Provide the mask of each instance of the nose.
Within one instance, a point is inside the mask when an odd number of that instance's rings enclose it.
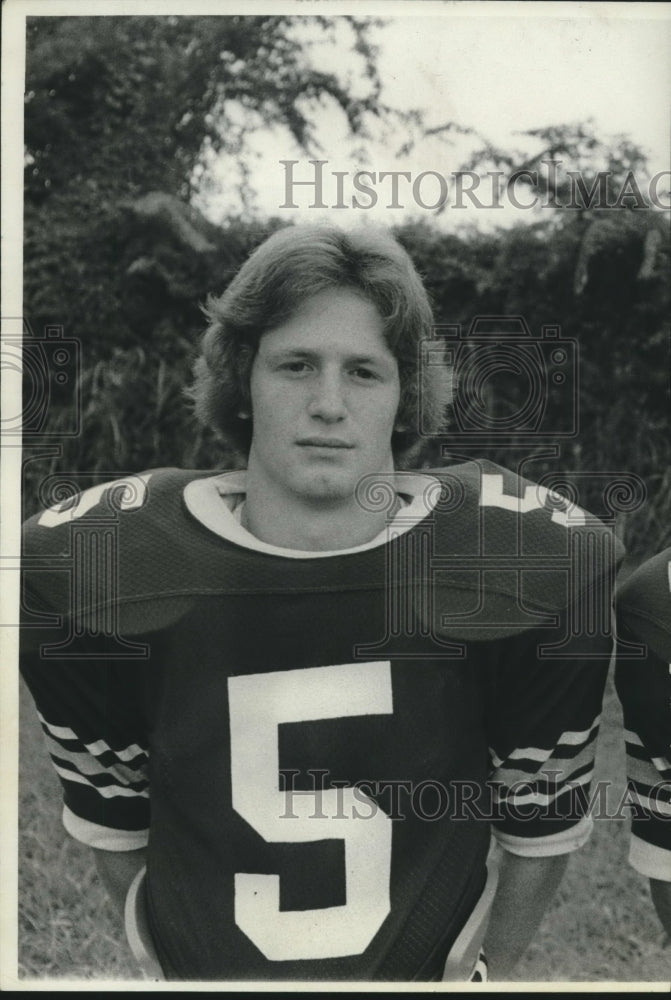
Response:
[[[337,422],[345,418],[346,412],[346,405],[342,381],[339,373],[331,372],[322,372],[313,385],[313,392],[309,401],[308,410],[310,416],[329,423]]]

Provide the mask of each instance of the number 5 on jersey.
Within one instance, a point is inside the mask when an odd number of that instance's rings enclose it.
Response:
[[[324,790],[318,811],[311,795],[294,796],[291,804],[292,818],[287,817],[287,802],[279,787],[278,724],[393,712],[390,661],[376,661],[231,677],[228,682],[231,742],[232,800],[234,809],[268,842],[307,842],[338,838],[345,841],[346,905],[299,911],[280,911],[279,875],[240,873],[235,874],[235,923],[270,961],[330,958],[363,953],[390,911],[390,886],[392,823],[387,814],[370,800],[372,816],[361,817],[353,807],[364,802],[360,790],[355,800],[352,788]],[[335,823],[329,816],[339,816]]]

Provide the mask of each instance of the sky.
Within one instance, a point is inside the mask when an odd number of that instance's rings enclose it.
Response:
[[[648,153],[652,173],[669,170],[669,117],[671,89],[671,4],[623,3],[407,3],[391,0],[373,7],[361,3],[356,10],[358,17],[374,9],[388,22],[374,31],[384,101],[399,109],[422,108],[429,126],[451,121],[471,128],[497,145],[529,151],[540,148],[517,133],[533,128],[592,120],[600,138],[626,133]],[[427,140],[411,154],[395,158],[391,150],[403,141],[402,133],[370,146],[364,158],[355,156],[340,110],[329,107],[319,113],[320,158],[329,161],[322,169],[324,200],[330,208],[325,212],[309,207],[310,188],[298,188],[297,211],[286,209],[287,169],[279,160],[298,159],[292,178],[314,179],[314,168],[283,131],[260,131],[252,142],[256,156],[249,161],[252,183],[257,189],[256,211],[313,220],[331,215],[339,199],[332,171],[345,172],[341,200],[351,201],[351,176],[358,168],[376,171],[378,204],[362,213],[384,222],[435,214],[424,206],[437,203],[444,193],[437,178],[423,180],[416,190],[424,205],[419,206],[410,189],[418,174],[429,170],[446,176],[450,190],[455,182],[451,176],[479,143],[472,137],[457,137],[453,144]],[[211,171],[214,185],[219,177],[228,194],[210,192],[198,204],[215,221],[239,206],[239,198],[229,185],[233,164],[224,157]],[[344,25],[335,46],[324,42],[319,49],[318,66],[341,74],[355,70]],[[379,181],[380,170],[410,171],[411,180],[399,179],[399,208],[390,208],[389,181]],[[494,213],[497,222],[519,219],[520,213],[507,205]],[[486,222],[487,212],[459,211],[459,220]],[[452,225],[455,214],[445,210],[437,221]],[[344,5],[321,4],[323,13],[344,10]],[[345,222],[343,208],[337,221]]]

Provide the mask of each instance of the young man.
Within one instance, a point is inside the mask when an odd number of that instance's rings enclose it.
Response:
[[[151,973],[179,980],[424,980],[474,975],[491,889],[486,866],[492,825],[505,852],[486,948],[494,977],[504,977],[525,948],[563,872],[567,855],[589,836],[585,806],[611,639],[584,609],[607,604],[613,557],[610,533],[596,519],[495,465],[468,463],[421,475],[399,470],[418,437],[418,407],[434,423],[448,402],[449,374],[440,363],[420,371],[420,344],[432,335],[428,297],[406,253],[380,234],[298,226],[273,235],[253,254],[219,300],[213,301],[192,395],[200,418],[249,450],[246,474],[158,470],[87,493],[30,521],[26,530],[26,610],[23,673],[35,697],[65,794],[64,823],[71,834],[92,846],[110,893],[126,910],[130,937]]]
[[[645,660],[626,659],[624,646],[616,668],[616,687],[623,709],[628,781],[636,799],[632,820],[629,858],[630,864],[650,881],[651,896],[663,927],[671,938],[671,547],[643,564],[626,581],[617,594],[619,633],[627,643],[644,644]]]

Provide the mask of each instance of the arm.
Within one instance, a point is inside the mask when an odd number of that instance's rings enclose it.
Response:
[[[507,977],[526,949],[534,934],[548,905],[560,883],[568,863],[568,854],[545,857],[523,857],[503,851],[500,863],[499,881],[484,946],[491,981],[499,981]]]
[[[115,907],[123,919],[125,902],[129,887],[136,874],[145,863],[146,849],[141,849],[129,851],[115,851],[103,850],[93,848],[93,852],[98,872],[103,883]]]
[[[37,708],[46,743],[63,792],[62,822],[69,835],[92,848],[100,875],[116,906],[123,912],[123,896],[142,863],[149,825],[148,749],[145,710],[145,673],[133,659],[119,658],[118,637],[90,624],[87,602],[100,598],[101,604],[112,609],[116,591],[107,591],[109,573],[93,573],[89,547],[96,539],[95,531],[86,532],[85,558],[73,561],[72,519],[90,508],[88,503],[73,511],[56,508],[32,518],[24,528],[23,594],[20,669]],[[71,898],[71,917],[76,923],[85,900]],[[45,646],[62,650],[59,659],[47,657]],[[73,632],[73,616],[80,624]]]
[[[669,938],[671,938],[671,882],[663,881],[654,878],[650,878],[650,884],[651,896],[660,920]]]
[[[637,795],[637,804],[632,814],[630,838],[629,862],[636,871],[649,879],[651,897],[660,921],[667,934],[671,937],[671,815],[667,801],[653,792],[668,785],[671,774],[671,759],[668,752],[671,717],[669,697],[669,667],[667,658],[660,656],[650,646],[643,661],[627,660],[623,654],[616,664],[615,683],[623,712],[627,786]],[[629,629],[625,615],[621,614],[620,628],[621,636],[627,642],[645,641],[646,637]]]
[[[537,648],[538,636],[516,645],[516,656],[509,655],[499,663],[490,718],[493,772],[490,779],[500,814],[494,821],[494,832],[501,848],[501,870],[484,947],[492,981],[509,978],[518,960],[523,955],[562,879],[570,853],[585,844],[592,826],[589,816],[590,786],[602,698],[612,646],[607,636],[589,640],[577,634],[564,643],[565,658],[543,658]]]
[[[155,980],[163,980],[164,976],[147,920],[146,908],[141,896],[141,888],[134,886],[129,898],[129,891],[137,873],[144,869],[146,857],[146,848],[128,851],[118,851],[93,849],[97,869],[110,897],[121,917],[130,950],[145,978]]]

